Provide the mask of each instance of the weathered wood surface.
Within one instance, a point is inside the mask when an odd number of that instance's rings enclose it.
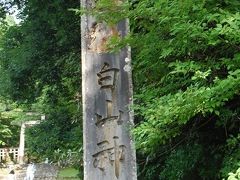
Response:
[[[128,32],[128,20],[119,22],[116,26],[110,28],[105,22],[96,22],[94,17],[83,15],[81,25],[82,35],[82,83],[83,105],[84,151],[84,180],[136,180],[136,163],[134,143],[130,135],[129,129],[133,123],[132,112],[129,110],[132,103],[132,90],[130,58],[130,49],[126,47],[119,52],[114,54],[107,51],[106,43],[109,38],[116,35],[120,37],[126,36]],[[82,7],[91,7],[92,3],[88,0],[82,0]]]

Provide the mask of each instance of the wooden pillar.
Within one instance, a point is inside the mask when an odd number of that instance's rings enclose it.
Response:
[[[24,155],[25,141],[25,127],[26,129],[25,123],[22,123],[21,127],[20,136],[19,150],[18,155],[18,163],[20,164],[24,164]]]
[[[83,102],[84,154],[84,180],[136,180],[136,162],[134,142],[130,134],[129,130],[133,124],[133,114],[130,108],[132,101],[132,89],[130,57],[130,48],[126,47],[117,53],[108,53],[106,42],[113,36],[118,36],[121,38],[127,35],[129,25],[127,20],[122,21],[114,26],[110,27],[104,22],[97,22],[95,18],[87,15],[83,15],[81,20],[82,50],[82,84]],[[91,8],[94,3],[89,0],[82,0],[82,8]]]

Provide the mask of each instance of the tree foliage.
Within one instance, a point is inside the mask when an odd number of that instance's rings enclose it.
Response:
[[[133,130],[135,136],[140,159],[147,155],[148,159],[145,165],[145,169],[142,173],[147,175],[141,179],[215,179],[227,176],[228,172],[237,168],[239,161],[238,155],[239,141],[229,151],[228,140],[239,135],[239,81],[240,75],[239,67],[240,63],[239,48],[240,5],[238,1],[201,1],[195,2],[187,0],[181,1],[170,1],[160,0],[156,1],[144,0],[142,1],[134,1],[129,15],[132,23],[132,37],[129,41],[133,47],[134,78],[136,94],[135,98],[137,103],[135,107],[137,127]],[[161,161],[157,161],[160,157]]]
[[[75,1],[50,1],[27,0],[25,1],[12,1],[12,5],[16,5],[21,8],[19,11],[22,21],[18,24],[9,27],[4,31],[4,35],[0,39],[0,83],[0,94],[6,98],[16,102],[17,106],[21,107],[25,113],[29,111],[32,112],[46,115],[46,120],[39,125],[26,129],[26,143],[28,150],[31,154],[30,158],[34,158],[37,161],[41,161],[48,157],[50,161],[56,162],[59,157],[55,157],[55,150],[61,152],[59,156],[68,151],[77,152],[79,157],[81,153],[81,125],[81,112],[79,96],[80,92],[80,66],[79,62],[80,58],[80,18],[68,9],[79,7],[79,2]],[[80,169],[81,167],[80,162],[81,158],[75,161]],[[20,119],[27,121],[26,116]]]

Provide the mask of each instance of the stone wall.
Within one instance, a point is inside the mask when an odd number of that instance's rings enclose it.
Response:
[[[50,164],[37,164],[35,165],[36,169],[35,176],[34,175],[34,180],[80,180],[79,178],[69,177],[70,178],[66,177],[62,178],[58,177],[59,170],[57,167]],[[24,180],[24,177],[26,177],[27,165],[15,165],[14,170],[15,168],[16,180]],[[9,168],[0,168],[0,180],[8,180]]]
[[[48,164],[36,164],[35,167],[36,167],[36,171],[34,175],[34,180],[57,180],[58,170],[59,169],[55,166]],[[16,180],[23,180],[26,175],[27,166],[25,166],[16,170]]]

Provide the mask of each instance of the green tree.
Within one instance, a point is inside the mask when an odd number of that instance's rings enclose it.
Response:
[[[39,125],[28,129],[26,133],[27,144],[29,151],[33,156],[38,158],[37,161],[41,160],[47,157],[52,161],[58,160],[54,156],[54,151],[60,149],[62,153],[69,150],[78,151],[81,147],[81,134],[80,121],[81,111],[79,98],[80,90],[80,65],[79,61],[80,57],[80,18],[68,9],[79,7],[79,2],[75,1],[50,1],[27,0],[20,4],[16,1],[12,2],[22,8],[19,12],[22,19],[21,23],[8,28],[1,39],[0,68],[0,72],[3,76],[0,77],[0,83],[1,95],[7,97],[15,102],[26,111],[31,111],[46,115],[46,121]],[[78,158],[78,169],[81,166]]]
[[[205,0],[194,2],[190,0],[176,1],[157,0],[157,1],[144,0],[130,2],[131,8],[128,15],[132,24],[132,35],[127,41],[133,48],[133,59],[135,90],[135,109],[137,126],[133,131],[135,135],[137,145],[140,174],[139,179],[218,179],[226,176],[230,169],[235,170],[239,159],[235,156],[239,155],[239,140],[229,149],[227,142],[233,137],[237,137],[239,133],[239,81],[240,74],[239,67],[240,63],[239,48],[239,35],[240,17],[239,13],[240,5],[239,1],[211,1]]]

